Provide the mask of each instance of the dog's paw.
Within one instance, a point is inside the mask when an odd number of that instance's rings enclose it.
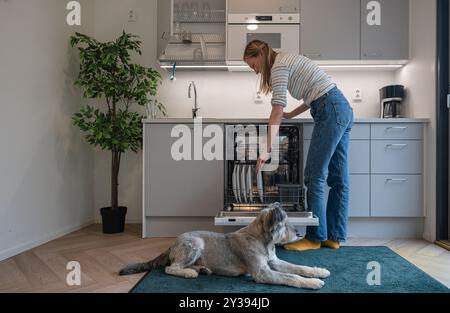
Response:
[[[201,274],[206,275],[212,275],[212,271],[208,268],[203,266],[199,266],[193,269],[195,270]]]
[[[325,282],[319,279],[311,278],[312,279],[308,279],[308,280],[303,286],[303,288],[315,290],[321,289],[325,284]]]
[[[316,278],[326,278],[330,276],[330,272],[327,270],[323,268],[314,268],[313,271],[313,277]]]
[[[197,278],[198,276],[198,272],[192,269],[185,269],[183,272],[183,277],[188,278]]]

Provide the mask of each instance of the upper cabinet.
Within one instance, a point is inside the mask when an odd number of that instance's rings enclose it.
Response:
[[[409,56],[409,0],[301,0],[301,33],[300,38],[301,44],[300,49],[302,54],[315,60],[407,60]]]
[[[225,64],[226,10],[226,0],[158,0],[158,54],[160,64],[171,64],[175,63],[182,64]]]
[[[227,70],[249,70],[242,60],[242,52],[247,42],[253,38],[259,38],[270,42],[272,46],[285,52],[300,53],[324,65],[343,64],[404,64],[409,58],[409,0],[157,0],[158,8],[158,58],[162,67],[171,68],[174,63],[180,68],[199,69],[209,68]],[[285,20],[277,22],[283,15],[296,13],[296,20],[289,25]],[[252,16],[256,16],[254,24]]]
[[[360,13],[360,0],[301,0],[301,24],[300,49],[302,54],[309,58],[316,60],[355,60],[360,59],[360,23],[359,19]]]
[[[398,60],[407,60],[409,57],[409,0],[379,0],[375,1],[365,0],[361,0],[361,58],[364,60]]]

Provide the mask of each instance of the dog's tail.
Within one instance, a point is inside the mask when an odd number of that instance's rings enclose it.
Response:
[[[154,269],[162,267],[169,265],[169,259],[170,249],[169,249],[164,252],[154,259],[147,262],[128,265],[121,269],[119,273],[120,276],[128,275],[145,272],[148,272]]]

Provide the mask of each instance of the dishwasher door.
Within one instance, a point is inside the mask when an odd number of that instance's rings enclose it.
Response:
[[[246,226],[253,222],[259,214],[259,212],[253,212],[221,211],[215,218],[215,226]],[[290,225],[295,226],[319,226],[319,219],[310,212],[286,212],[288,216],[288,221]]]

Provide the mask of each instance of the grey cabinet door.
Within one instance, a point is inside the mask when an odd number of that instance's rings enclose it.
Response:
[[[371,175],[371,216],[376,217],[423,217],[422,179],[422,175]]]
[[[361,58],[367,60],[381,60],[385,59],[400,60],[405,60],[409,58],[409,0],[379,0],[375,1],[367,0],[362,0],[361,5]],[[379,9],[380,15],[374,13],[378,8],[369,5],[373,3],[380,3]]]
[[[158,59],[166,47],[168,42],[167,40],[170,36],[171,29],[172,11],[172,1],[168,0],[158,0],[157,3],[158,18],[157,19],[157,57]]]
[[[421,174],[423,171],[423,142],[418,140],[371,140],[371,173],[376,174]]]
[[[214,216],[223,209],[224,203],[223,199],[224,191],[224,160],[209,161],[203,160],[193,161],[185,160],[177,161],[173,159],[171,151],[173,143],[180,139],[170,137],[174,124],[146,124],[145,129],[145,162],[144,166],[145,194],[145,211],[147,216],[171,217]],[[203,139],[204,144],[210,139]],[[195,133],[192,131],[191,141]],[[193,127],[193,125],[180,125],[184,126]],[[223,152],[223,139],[221,148]],[[192,146],[192,154],[195,148]]]
[[[349,156],[348,154],[349,162],[349,170],[350,174],[370,174],[370,144],[368,140],[350,140],[349,145]],[[311,142],[311,140],[304,140],[303,157],[304,167],[306,167],[306,163],[309,150]]]
[[[311,59],[320,60],[333,60],[360,59],[360,0],[301,0],[301,21],[300,50],[302,54]]]
[[[370,175],[350,175],[350,186],[349,209],[349,217],[370,217]]]

